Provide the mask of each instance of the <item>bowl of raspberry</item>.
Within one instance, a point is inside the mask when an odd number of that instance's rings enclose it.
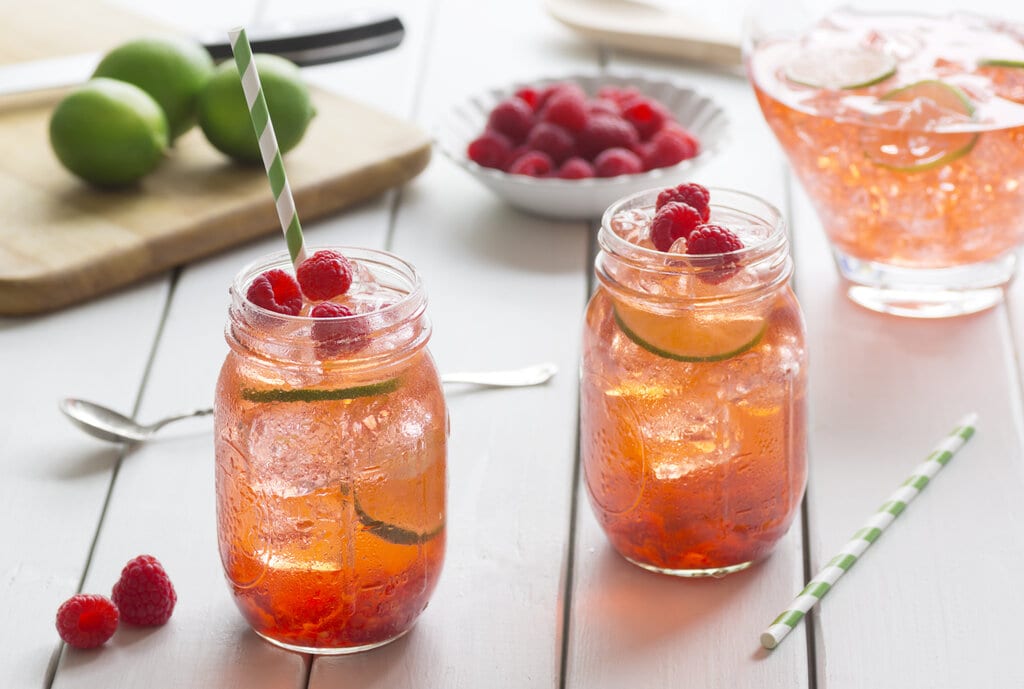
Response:
[[[686,180],[723,145],[728,124],[723,109],[711,99],[678,82],[632,75],[572,75],[521,83],[480,93],[453,109],[436,130],[437,143],[444,154],[511,205],[534,214],[567,219],[597,218],[614,200],[653,186],[673,185]]]

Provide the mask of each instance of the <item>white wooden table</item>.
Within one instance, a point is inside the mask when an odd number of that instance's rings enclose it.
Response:
[[[384,649],[351,658],[312,658],[275,649],[253,635],[235,609],[222,576],[215,540],[212,433],[208,419],[168,428],[157,442],[127,452],[84,436],[57,414],[56,400],[72,394],[134,412],[144,420],[209,402],[226,347],[222,338],[229,280],[248,260],[281,246],[278,236],[196,263],[92,303],[38,318],[0,320],[0,468],[0,688],[120,688],[561,688],[972,688],[1024,686],[1021,575],[1024,571],[1021,354],[1024,320],[1024,286],[1011,289],[1006,305],[976,316],[941,322],[913,322],[870,314],[844,300],[817,220],[791,177],[743,79],[676,64],[615,54],[584,43],[548,19],[538,1],[389,0],[408,26],[407,41],[395,52],[307,70],[309,79],[430,127],[455,100],[487,85],[578,70],[637,70],[684,79],[723,102],[732,117],[732,145],[700,175],[703,182],[753,191],[782,206],[793,227],[797,290],[806,313],[812,357],[809,486],[803,514],[768,562],[722,580],[676,581],[625,564],[606,544],[579,486],[577,454],[577,369],[581,314],[590,289],[595,223],[555,223],[514,212],[441,157],[411,185],[306,230],[310,244],[356,244],[390,249],[415,263],[425,278],[435,330],[431,348],[442,369],[502,368],[551,359],[562,369],[554,383],[544,388],[451,394],[449,554],[438,591],[412,634]],[[757,635],[964,411],[980,412],[979,434],[801,627],[775,652],[760,651]],[[63,650],[52,624],[59,603],[77,591],[108,593],[123,563],[141,552],[160,557],[176,585],[180,601],[169,625],[150,631],[123,629],[98,653]],[[154,15],[185,26],[228,25],[265,17],[338,11],[343,1],[176,0],[147,8]]]

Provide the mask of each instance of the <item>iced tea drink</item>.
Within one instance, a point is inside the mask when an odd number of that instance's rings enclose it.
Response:
[[[216,473],[218,528],[222,565],[239,608],[256,633],[285,648],[314,653],[347,653],[377,647],[406,633],[426,606],[440,575],[445,548],[445,514],[447,413],[438,374],[426,347],[430,332],[422,286],[413,266],[385,252],[344,248],[356,276],[348,293],[333,300],[354,312],[350,317],[311,318],[308,303],[297,317],[276,313],[253,304],[244,296],[255,277],[270,269],[290,269],[285,253],[244,269],[234,282],[226,336],[230,349],[219,378],[216,395]]]
[[[746,568],[767,555],[790,526],[802,497],[806,474],[806,360],[802,314],[788,283],[792,270],[784,224],[778,211],[753,195],[712,188],[711,222],[729,226],[742,238],[745,247],[728,255],[689,256],[655,250],[648,237],[656,192],[645,192],[617,203],[603,216],[596,269],[599,285],[585,314],[581,392],[581,447],[586,486],[593,509],[612,546],[628,560],[647,569],[680,576],[719,576]]]
[[[749,76],[764,114],[816,208],[831,243],[840,272],[851,282],[850,297],[871,309],[910,316],[941,317],[976,311],[998,303],[1014,268],[1015,252],[1024,235],[1024,27],[965,13],[931,16],[896,13],[868,13],[841,7],[805,30],[758,36],[748,57]]]

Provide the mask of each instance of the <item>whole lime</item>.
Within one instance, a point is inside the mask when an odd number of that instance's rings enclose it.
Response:
[[[194,125],[196,120],[196,104],[199,93],[213,73],[214,67],[212,59],[203,46],[191,40],[174,37],[154,37],[131,41],[112,50],[101,61],[92,76],[111,78],[130,83],[144,90],[157,101],[167,117],[171,139],[175,139]]]
[[[259,147],[241,84],[241,80],[234,62],[229,61],[219,65],[199,96],[198,109],[199,125],[211,144],[226,155],[242,163],[258,163],[261,159]],[[266,54],[259,54],[254,57],[273,126],[282,154],[294,148],[301,140],[315,112],[308,89],[302,80],[298,67],[284,58]]]
[[[104,187],[124,186],[132,183],[153,169],[161,160],[169,144],[167,120],[163,111],[154,99],[141,89],[129,83],[99,77],[88,82],[63,98],[58,104],[51,117],[49,130],[51,145],[58,158],[67,169],[87,182]]]

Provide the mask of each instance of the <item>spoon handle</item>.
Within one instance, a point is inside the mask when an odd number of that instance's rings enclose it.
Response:
[[[519,369],[500,371],[468,372],[458,372],[441,374],[441,381],[445,384],[467,384],[494,387],[522,387],[542,384],[554,376],[558,368],[551,362]]]
[[[188,411],[164,418],[150,425],[149,429],[154,432],[166,425],[173,422],[187,418],[204,416],[213,414],[214,408],[200,408],[194,410]]]

